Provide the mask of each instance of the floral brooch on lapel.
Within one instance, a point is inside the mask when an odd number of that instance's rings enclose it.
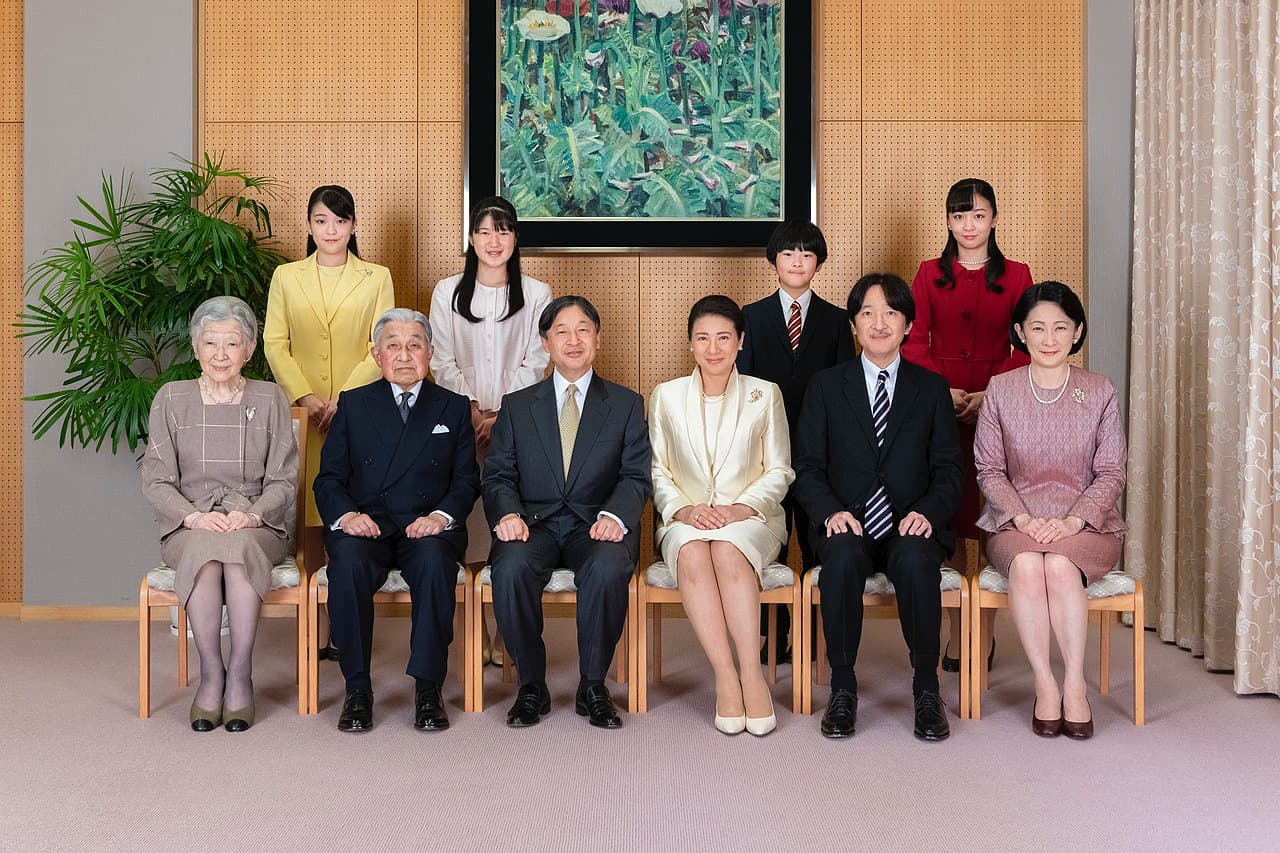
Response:
[[[1084,391],[1079,387],[1075,387],[1072,392],[1072,398],[1075,403],[1080,404],[1084,404],[1086,399]]]
[[[245,411],[245,416],[248,421],[252,421],[255,416],[256,412],[256,407],[249,406]]]
[[[363,276],[368,277],[372,275],[372,270],[369,268],[364,268],[363,271]]]
[[[749,402],[754,403],[759,401],[762,397],[762,392],[758,389],[751,391],[749,398]]]

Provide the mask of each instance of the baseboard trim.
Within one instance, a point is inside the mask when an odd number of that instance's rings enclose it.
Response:
[[[22,605],[16,602],[4,602],[0,604],[0,618],[20,618]]]
[[[22,605],[20,615],[21,621],[133,621],[137,619],[138,608],[129,606],[73,606],[51,605]]]

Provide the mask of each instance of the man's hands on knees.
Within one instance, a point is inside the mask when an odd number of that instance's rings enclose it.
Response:
[[[379,527],[370,516],[364,513],[351,513],[341,520],[340,529],[348,535],[365,538],[377,538],[381,532]]]
[[[860,537],[863,533],[863,528],[859,521],[849,511],[841,511],[831,515],[826,522],[826,534],[828,538],[836,534],[851,533]]]
[[[428,515],[419,517],[405,529],[406,536],[411,539],[418,539],[437,535],[447,529],[448,523],[444,517],[434,512]]]
[[[912,511],[902,518],[899,524],[899,534],[903,536],[916,535],[925,538],[931,537],[933,530],[932,526],[928,519],[918,512]]]
[[[499,541],[507,542],[514,541],[527,541],[529,537],[529,529],[524,519],[515,513],[510,513],[502,517],[494,530]]]
[[[625,536],[622,526],[614,519],[608,516],[600,516],[590,529],[589,534],[594,541],[621,542]]]

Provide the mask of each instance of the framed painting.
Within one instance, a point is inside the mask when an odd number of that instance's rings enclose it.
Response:
[[[464,204],[497,194],[513,202],[521,219],[520,247],[552,251],[759,250],[780,220],[813,215],[812,0],[469,0]]]

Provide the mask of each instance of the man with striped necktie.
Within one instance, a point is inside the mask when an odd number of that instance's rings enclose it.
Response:
[[[862,593],[867,577],[882,570],[895,587],[902,630],[912,664],[916,737],[934,742],[949,736],[949,726],[938,683],[941,561],[954,550],[954,534],[947,525],[963,489],[963,463],[949,390],[944,378],[902,359],[899,351],[914,319],[915,307],[910,288],[896,275],[874,273],[863,276],[849,293],[847,310],[862,357],[816,374],[805,397],[793,447],[793,463],[797,476],[792,492],[812,520],[811,540],[823,569],[818,583],[831,676],[831,697],[820,728],[825,736],[839,739],[854,734],[857,712],[857,681],[854,669],[863,623]]]

